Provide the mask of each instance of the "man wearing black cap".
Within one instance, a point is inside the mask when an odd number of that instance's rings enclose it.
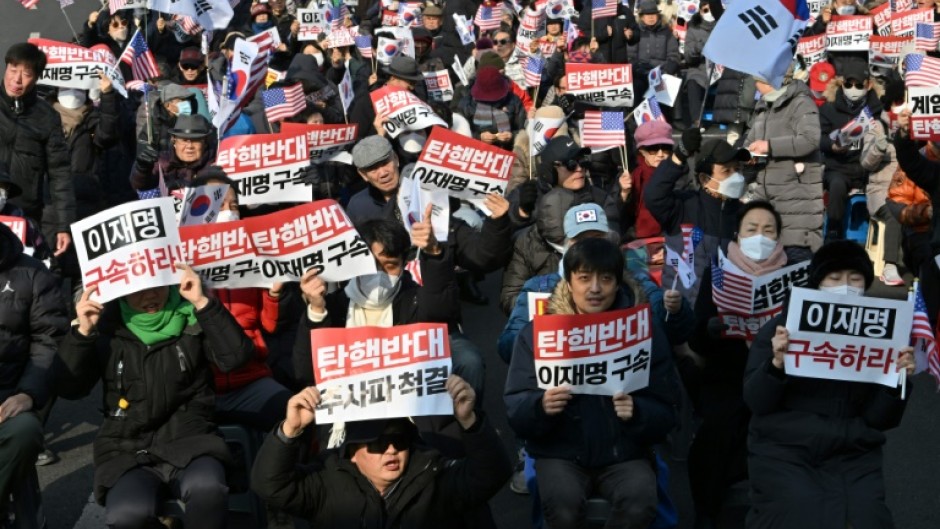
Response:
[[[402,55],[395,56],[389,65],[381,70],[388,80],[380,84],[378,75],[374,74],[369,78],[370,86],[370,91],[386,86],[410,91],[423,100],[427,100],[424,82],[424,77],[415,59]],[[362,138],[378,133],[375,125],[376,119],[375,111],[370,97],[357,97],[349,111],[349,121],[359,123],[359,133]]]
[[[752,506],[747,519],[748,527],[769,529],[866,527],[881,528],[893,527],[890,511],[885,503],[882,448],[886,441],[885,432],[898,426],[907,407],[899,389],[871,383],[841,381],[788,375],[784,366],[790,337],[785,325],[787,316],[785,312],[763,326],[751,347],[744,379],[744,399],[752,414],[748,443],[748,466]],[[864,249],[853,241],[830,242],[821,247],[811,260],[807,287],[836,295],[862,296],[874,279],[873,266]],[[914,370],[913,349],[905,342],[894,346],[899,355],[889,366],[910,376]]]
[[[719,246],[725,248],[733,239],[737,224],[736,215],[746,183],[740,172],[741,164],[750,160],[749,151],[734,148],[723,140],[710,140],[702,144],[701,133],[696,127],[683,132],[680,144],[674,148],[672,156],[659,164],[646,188],[643,198],[647,208],[662,228],[667,246],[680,255],[683,250],[682,224],[694,224],[694,231],[701,234],[700,242],[695,244],[693,261],[696,278],[692,288],[686,288],[681,281],[676,287],[694,304],[701,283],[708,275],[709,264],[716,258]],[[694,191],[677,184],[688,171],[686,164],[693,153],[697,153],[694,172],[700,188]],[[676,272],[675,267],[667,266],[663,272],[663,285],[672,285]]]
[[[328,527],[332,529],[371,527],[416,527],[435,528],[450,527],[463,515],[481,507],[501,488],[510,475],[511,465],[498,435],[485,419],[474,411],[476,396],[472,388],[458,376],[452,375],[445,385],[453,400],[455,418],[461,427],[461,440],[467,457],[457,460],[447,460],[435,451],[419,450],[416,429],[408,419],[384,419],[346,423],[346,439],[340,452],[328,451],[320,457],[315,472],[300,471],[295,467],[301,444],[297,439],[314,421],[314,410],[320,403],[320,392],[314,385],[305,389],[289,400],[286,418],[266,440],[258,454],[252,469],[252,489],[268,504],[309,520],[312,527]]]
[[[182,115],[178,117],[173,128],[169,129],[170,147],[169,151],[159,152],[152,146],[145,143],[139,145],[136,162],[130,178],[132,187],[139,192],[152,190],[159,187],[159,179],[162,171],[165,184],[169,190],[186,187],[195,175],[209,164],[214,155],[212,146],[208,140],[214,129],[205,117],[197,115]]]
[[[206,68],[206,61],[204,56],[198,47],[190,47],[183,50],[180,54],[177,71],[173,73],[176,80],[181,86],[198,85],[207,85]]]

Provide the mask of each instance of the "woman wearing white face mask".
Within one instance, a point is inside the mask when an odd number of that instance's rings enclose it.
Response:
[[[750,350],[744,382],[744,399],[752,413],[748,437],[748,463],[752,505],[748,517],[748,527],[759,529],[894,528],[891,514],[885,502],[882,449],[886,441],[885,432],[898,426],[904,413],[906,401],[901,398],[900,389],[876,384],[790,376],[786,372],[784,361],[789,341],[785,312],[763,327]],[[836,294],[862,296],[874,279],[873,268],[862,246],[850,241],[835,241],[824,246],[814,255],[809,268],[809,287]],[[912,376],[914,368],[913,351],[905,342],[895,347],[899,354],[893,367]]]
[[[828,226],[827,240],[833,240],[841,237],[849,191],[853,189],[864,189],[870,173],[861,165],[863,131],[847,139],[832,139],[831,134],[847,125],[859,115],[866,106],[873,116],[879,116],[884,108],[872,84],[867,62],[843,61],[839,82],[831,84],[825,93],[827,101],[820,108],[820,149],[823,153],[825,166],[824,183],[829,192],[827,208]]]

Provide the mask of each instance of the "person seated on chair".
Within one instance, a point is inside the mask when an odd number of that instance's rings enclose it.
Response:
[[[431,528],[452,527],[454,520],[485,505],[499,490],[509,477],[511,466],[501,440],[494,429],[476,409],[476,395],[471,386],[457,375],[451,375],[445,385],[453,401],[454,416],[461,429],[461,438],[466,457],[458,459],[445,459],[435,451],[420,449],[416,427],[406,418],[392,418],[346,423],[346,439],[340,450],[331,450],[321,455],[313,471],[297,469],[296,463],[302,444],[298,440],[304,429],[314,424],[314,411],[321,401],[320,391],[314,386],[304,389],[289,400],[285,419],[265,441],[256,458],[251,475],[252,489],[265,501],[296,516],[308,519],[313,527],[337,529],[358,529],[362,527],[398,527]]]
[[[610,527],[648,527],[656,514],[657,494],[652,447],[663,439],[675,425],[678,390],[667,333],[658,318],[650,318],[652,339],[649,386],[631,394],[617,393],[613,397],[573,394],[569,386],[539,389],[533,360],[534,334],[531,321],[520,331],[514,347],[504,392],[508,420],[516,435],[524,440],[527,452],[535,460],[537,481],[546,524],[553,529],[582,528],[586,514],[586,503],[592,492],[601,495],[611,503]],[[549,300],[548,314],[594,314],[633,307],[639,303],[636,293],[623,286],[624,258],[618,247],[606,239],[588,238],[570,246],[563,259],[564,273]]]
[[[6,224],[0,223],[0,307],[0,327],[2,331],[2,346],[0,350],[0,462],[0,521],[6,520],[9,497],[26,472],[31,470],[43,446],[43,431],[40,421],[34,412],[45,404],[50,392],[47,375],[57,347],[56,342],[68,330],[68,320],[63,299],[55,278],[39,261],[24,254],[21,240]]]
[[[205,295],[198,275],[186,263],[175,264],[181,272],[180,285],[149,288],[123,296],[105,305],[91,299],[98,287],[87,288],[76,306],[77,322],[62,342],[55,366],[56,387],[62,397],[72,399],[84,398],[102,378],[105,417],[94,444],[94,492],[98,503],[105,506],[105,523],[111,528],[137,528],[153,522],[166,489],[186,504],[184,526],[205,529],[225,527],[227,491],[224,464],[230,461],[229,450],[212,421],[215,400],[210,363],[227,373],[245,364],[254,352],[254,345],[222,303]]]

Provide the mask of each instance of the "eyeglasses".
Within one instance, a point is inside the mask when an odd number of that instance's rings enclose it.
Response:
[[[197,64],[180,64],[181,69],[186,70],[197,70],[199,69],[199,65]]]
[[[511,43],[511,40],[507,39],[494,39],[493,42],[496,45],[506,45]]]
[[[651,154],[659,153],[662,152],[668,154],[672,153],[673,147],[664,143],[660,145],[653,145],[641,147],[639,148]]]
[[[564,161],[559,161],[554,163],[555,167],[563,167],[570,171],[574,171],[581,166],[583,169],[585,163],[583,159],[569,159]]]
[[[852,88],[861,89],[865,88],[865,81],[857,81],[853,82],[849,80],[845,80],[843,84],[843,88]]]
[[[126,27],[128,26],[128,22],[121,18],[119,18],[115,17],[117,18],[112,18],[110,24],[111,27]]]
[[[407,449],[410,447],[411,441],[410,437],[404,434],[386,434],[366,444],[366,449],[368,453],[375,454],[381,454],[385,452],[390,444],[398,451],[402,451]]]

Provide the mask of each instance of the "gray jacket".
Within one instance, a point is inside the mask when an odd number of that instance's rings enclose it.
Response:
[[[709,86],[708,79],[709,75],[706,66],[706,62],[702,52],[716,22],[705,22],[698,14],[690,24],[687,31],[684,49],[684,59],[685,63],[688,67],[686,75],[687,82],[694,82],[705,89]]]
[[[868,182],[866,186],[867,206],[870,215],[874,216],[886,201],[891,182],[895,173],[899,169],[895,150],[893,144],[889,142],[885,132],[884,122],[875,119],[873,126],[865,135],[862,143],[861,164],[862,168],[869,172]]]
[[[782,95],[771,104],[762,99],[758,104],[752,117],[744,143],[745,147],[758,140],[769,140],[769,154],[766,165],[759,167],[757,174],[757,198],[769,200],[782,217],[783,223],[780,240],[786,246],[808,247],[814,252],[822,245],[822,228],[824,211],[822,178],[823,172],[822,158],[819,150],[820,136],[820,124],[818,110],[806,85],[801,81],[791,81]]]

